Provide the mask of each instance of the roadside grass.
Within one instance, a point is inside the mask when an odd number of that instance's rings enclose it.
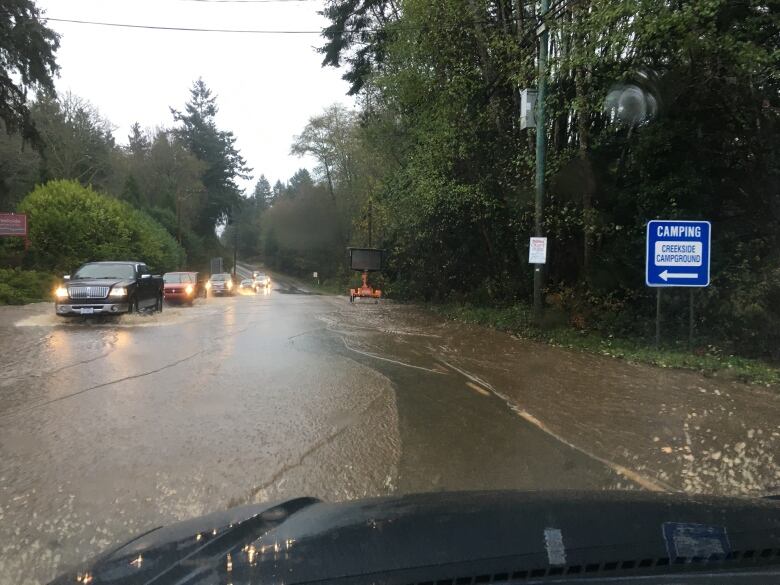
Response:
[[[308,286],[314,291],[332,295],[346,295],[348,286],[342,279],[327,279],[319,281],[321,283],[314,282]]]
[[[764,361],[725,354],[712,345],[697,346],[692,351],[685,347],[670,345],[663,345],[657,349],[649,340],[635,338],[622,338],[607,336],[595,331],[578,330],[569,326],[550,324],[540,327],[532,323],[530,307],[523,305],[517,305],[501,308],[455,304],[428,306],[432,311],[448,319],[485,326],[510,333],[522,338],[543,342],[553,346],[575,349],[624,360],[634,363],[642,363],[664,368],[679,368],[697,371],[708,376],[768,386],[780,384],[780,367]]]
[[[5,268],[0,268],[0,305],[18,305],[52,299],[52,293],[56,280],[54,275],[44,272]]]
[[[312,290],[326,294],[343,296],[347,296],[347,289],[361,286],[361,278],[359,274],[355,274],[348,278],[340,277],[336,277],[328,279],[323,279],[318,283],[312,279],[307,284]]]

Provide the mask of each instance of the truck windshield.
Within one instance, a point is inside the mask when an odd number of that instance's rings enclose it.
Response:
[[[189,274],[174,273],[164,274],[164,282],[169,284],[174,283],[188,283],[193,282]]]
[[[117,279],[134,279],[135,273],[133,265],[127,264],[88,264],[81,267],[75,275],[75,278],[94,278]]]

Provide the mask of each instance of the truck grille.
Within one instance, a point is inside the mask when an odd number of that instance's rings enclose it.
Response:
[[[110,287],[104,286],[81,286],[79,287],[70,287],[68,291],[70,298],[75,299],[100,298],[106,298]]]

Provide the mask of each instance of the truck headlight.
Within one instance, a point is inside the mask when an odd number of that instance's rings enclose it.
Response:
[[[126,296],[127,292],[126,288],[124,287],[115,287],[111,289],[109,296],[114,297],[122,297]]]
[[[207,289],[208,291],[211,287],[212,286],[210,281],[207,281],[205,284],[206,291]]]
[[[192,294],[194,289],[193,289],[192,285],[187,285],[185,289],[185,291],[187,295],[191,295]]]
[[[232,289],[233,285],[232,281],[227,281],[227,286],[228,290]]]
[[[64,299],[68,297],[68,292],[66,287],[60,286],[55,289],[55,293],[54,293],[57,299]]]

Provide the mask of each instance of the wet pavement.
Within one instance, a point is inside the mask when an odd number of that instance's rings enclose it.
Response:
[[[523,341],[481,328],[445,322],[413,307],[388,303],[351,304],[343,297],[317,296],[288,278],[277,278],[270,294],[208,299],[191,308],[169,307],[160,315],[135,315],[108,322],[60,321],[48,303],[0,309],[0,583],[40,583],[110,545],[161,524],[244,503],[304,495],[340,500],[393,493],[464,489],[640,489],[747,494],[767,493],[779,485],[780,401],[778,391],[704,378],[692,373],[651,368]]]

